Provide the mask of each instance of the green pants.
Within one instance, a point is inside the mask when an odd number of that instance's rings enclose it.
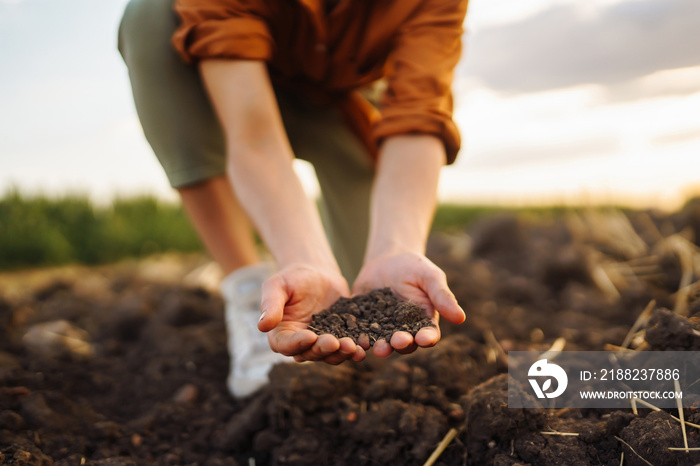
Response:
[[[196,68],[183,63],[170,44],[170,39],[179,21],[173,9],[174,0],[131,0],[126,8],[119,30],[119,49],[128,67],[136,108],[146,137],[163,167],[173,188],[179,188],[226,173],[226,151],[222,130],[211,106]],[[347,126],[336,108],[316,105],[293,93],[275,90],[285,128],[296,156],[313,164],[322,192],[321,211],[329,240],[345,277],[352,283],[360,269],[368,235],[370,191],[374,173],[372,164],[364,146]]]

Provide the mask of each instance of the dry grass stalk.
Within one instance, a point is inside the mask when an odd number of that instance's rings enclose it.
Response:
[[[637,214],[637,219],[641,225],[644,229],[647,235],[652,238],[654,242],[658,242],[664,238],[660,231],[658,229],[656,225],[651,218],[646,212],[641,212]]]
[[[682,274],[678,291],[675,295],[675,302],[674,311],[680,315],[687,315],[688,307],[688,296],[690,291],[690,287],[695,270],[696,259],[698,254],[695,245],[678,233],[665,238],[654,247],[659,250],[659,254],[663,255],[664,252],[673,254],[677,256],[680,262]]]
[[[597,212],[593,210],[586,212],[585,221],[590,237],[596,242],[608,245],[624,256],[630,258],[638,257],[646,254],[648,249],[646,243],[637,233],[634,229],[626,215],[619,211],[610,211],[606,213]]]
[[[683,273],[680,286],[684,288],[689,286],[691,284],[693,275],[695,271],[695,265],[698,258],[697,246],[686,238],[679,234],[671,236],[674,240],[674,245],[680,260]]]
[[[621,240],[630,250],[633,250],[633,257],[637,257],[646,254],[648,251],[648,247],[646,243],[639,235],[634,228],[629,219],[625,214],[620,211],[614,211],[612,214],[616,221],[615,223],[618,230],[620,232]]]
[[[676,294],[676,298],[674,308],[675,313],[683,316],[687,316],[688,312],[688,288],[680,288]]]
[[[676,400],[682,431],[684,443],[685,451],[688,452],[688,442],[686,430],[685,426],[684,413],[683,407],[681,399],[677,397]],[[677,393],[681,392],[679,381],[674,379],[674,388]]]
[[[627,265],[633,268],[637,266],[652,265],[657,266],[659,260],[659,256],[655,254],[650,254],[648,255],[634,258],[624,262],[620,262],[619,265]]]
[[[648,250],[647,244],[637,233],[626,216],[621,211],[612,211],[602,212],[598,210],[590,209],[583,214],[569,213],[566,219],[566,224],[574,241],[579,244],[589,242],[606,245],[620,255],[630,259],[646,255]]]
[[[620,267],[615,263],[607,260],[600,264],[610,280],[618,291],[625,290],[635,285],[640,285],[642,284],[639,278],[627,267]]]
[[[679,290],[671,296],[675,301],[674,311],[680,315],[688,316],[688,306],[690,301],[700,299],[700,281],[697,281],[685,287],[679,288]]]
[[[644,331],[641,331],[635,334],[632,343],[634,348],[628,348],[616,345],[608,344],[610,343],[604,345],[604,350],[613,352],[636,351],[642,351],[646,349],[648,345],[643,339]],[[639,340],[639,342],[635,341]]]
[[[596,264],[591,272],[591,277],[598,288],[605,296],[609,301],[614,302],[620,298],[620,293],[604,269],[600,264]]]
[[[561,418],[562,416],[566,416],[570,414],[575,408],[568,407],[566,408],[557,409],[554,415]]]
[[[569,432],[548,431],[540,432],[540,434],[544,435],[561,436],[579,436],[580,434],[581,433]]]
[[[540,359],[546,358],[547,359],[554,359],[564,348],[566,344],[566,339],[562,337],[558,337],[553,343],[551,347],[540,356]]]
[[[605,344],[604,346],[604,350],[607,351],[617,352],[628,351],[637,351],[634,349],[611,344]]]
[[[649,346],[647,342],[643,339],[642,339],[640,343],[636,345],[634,349],[637,351],[643,351],[647,350]],[[634,344],[634,339],[633,342]]]
[[[637,265],[627,266],[633,273],[642,275],[646,274],[659,273],[660,269],[658,263],[652,264],[641,264]],[[620,267],[619,263],[617,266]]]
[[[626,266],[619,266],[619,264],[614,265],[616,273],[617,274],[628,283],[628,286],[642,286],[642,277],[637,276],[634,271],[630,267]]]
[[[662,280],[667,276],[663,273],[658,272],[660,273],[653,273],[641,274],[639,273],[634,276],[638,280],[653,281],[657,281]]]
[[[700,447],[685,448],[671,447],[667,447],[668,450],[675,451],[683,451],[687,452],[694,451],[700,451]]]
[[[457,436],[458,430],[454,428],[451,428],[444,437],[430,456],[423,466],[432,466],[446,448],[453,440]]]
[[[631,400],[632,410],[635,415],[638,415],[637,407],[636,405],[637,403],[641,404],[650,409],[654,411],[660,411],[661,409],[654,405],[644,400],[637,398],[632,398]],[[695,428],[700,429],[700,425],[684,420],[682,423]],[[669,414],[675,421],[682,422],[679,418],[670,414]]]
[[[484,339],[490,351],[487,356],[487,359],[492,363],[498,361],[507,366],[508,364],[508,355],[499,343],[491,329],[487,329],[483,331]]]
[[[697,379],[692,383],[686,387],[686,389],[690,389],[693,386],[699,382],[700,382],[700,378]]]
[[[639,415],[636,402],[636,398],[631,398],[630,403],[631,403],[631,407],[633,414],[638,416]]]
[[[621,452],[620,465],[621,466],[623,466],[624,462],[624,452],[625,451]]]
[[[656,300],[651,300],[645,308],[640,314],[630,329],[623,342],[620,346],[625,349],[629,347],[630,342],[631,343],[635,333],[647,323],[656,305]]]
[[[644,458],[632,448],[629,444],[619,437],[615,435],[614,439],[615,438],[621,442],[626,446],[639,458],[643,461],[650,466],[655,466]]]

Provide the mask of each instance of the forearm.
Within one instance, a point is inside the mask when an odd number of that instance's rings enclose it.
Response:
[[[281,267],[294,263],[303,263],[316,265],[336,271],[338,268],[327,241],[317,211],[306,195],[300,182],[293,169],[290,154],[276,151],[263,151],[239,146],[229,152],[228,165],[229,175],[237,195],[267,246]]]
[[[219,60],[202,62],[201,67],[202,75],[219,118],[227,141],[227,170],[236,195],[281,268],[292,263],[304,263],[319,266],[329,270],[337,270],[336,263],[324,234],[318,213],[304,192],[301,184],[293,169],[293,154],[287,139],[264,63]]]
[[[369,261],[390,254],[409,252],[413,253],[424,254],[428,235],[435,208],[440,168],[446,163],[444,144],[438,138],[428,135],[403,135],[388,138],[381,147],[371,206],[370,233],[365,261]]]

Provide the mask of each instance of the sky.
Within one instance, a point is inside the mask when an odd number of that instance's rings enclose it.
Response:
[[[439,197],[444,201],[483,204],[619,203],[640,207],[675,207],[687,197],[700,192],[700,0],[471,0],[465,26],[464,55],[454,75],[455,119],[463,136],[463,147],[455,165],[443,169]],[[168,199],[177,199],[143,136],[133,105],[127,71],[116,49],[117,27],[127,0],[0,0],[0,193],[15,188],[30,194],[86,193],[98,202],[145,193]],[[300,163],[297,169],[311,195],[317,190],[310,167]]]

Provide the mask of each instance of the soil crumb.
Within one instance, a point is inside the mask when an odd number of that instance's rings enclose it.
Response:
[[[366,294],[356,296],[352,298],[341,298],[329,308],[312,317],[312,321],[309,328],[317,334],[330,333],[338,338],[349,337],[356,343],[364,347],[371,347],[380,339],[390,340],[394,332],[405,331],[414,336],[422,328],[434,325],[431,320],[423,315],[423,310],[417,305],[411,302],[401,300],[388,288],[374,290]]]

